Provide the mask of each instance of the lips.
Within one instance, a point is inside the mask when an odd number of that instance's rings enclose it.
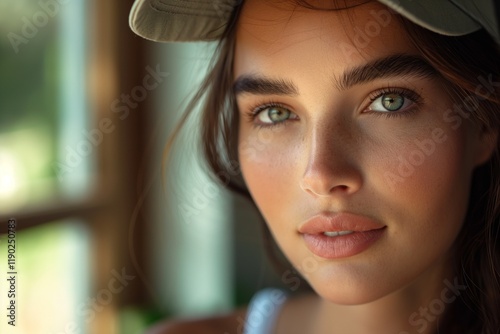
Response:
[[[366,217],[348,213],[339,213],[337,214],[320,214],[313,217],[299,226],[298,230],[310,251],[321,257],[329,259],[333,259],[353,256],[362,252],[367,249],[382,237],[385,231],[386,226]]]

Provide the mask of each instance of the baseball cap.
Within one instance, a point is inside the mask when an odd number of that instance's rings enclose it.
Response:
[[[136,0],[130,12],[129,22],[132,29],[138,35],[150,40],[162,42],[210,41],[219,39],[222,35],[233,11],[238,6],[242,4],[244,0]],[[437,33],[453,36],[465,35],[484,28],[500,44],[499,14],[500,9],[495,6],[495,0],[377,0],[417,24]]]

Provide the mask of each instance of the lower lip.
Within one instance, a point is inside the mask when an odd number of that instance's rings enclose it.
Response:
[[[323,234],[303,234],[303,238],[310,251],[318,256],[329,259],[335,259],[353,256],[366,250],[378,240],[379,240],[385,231],[385,227],[379,229],[361,232],[356,232],[346,235],[333,237],[329,237]]]

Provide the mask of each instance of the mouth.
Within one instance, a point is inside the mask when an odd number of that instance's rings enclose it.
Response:
[[[313,217],[300,226],[299,230],[306,245],[311,252],[318,256],[328,259],[336,259],[349,257],[360,253],[368,249],[382,237],[387,227],[379,223],[366,217],[347,213],[340,214],[321,214]]]
[[[325,231],[327,232],[323,232],[323,234],[329,237],[335,237],[339,236],[346,235],[354,233],[354,231]]]

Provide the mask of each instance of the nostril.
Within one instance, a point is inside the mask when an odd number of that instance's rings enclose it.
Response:
[[[352,194],[360,189],[362,181],[360,177],[351,176],[347,177],[343,180],[331,177],[332,178],[304,178],[301,182],[301,188],[308,193],[315,196],[331,196],[348,195]]]

